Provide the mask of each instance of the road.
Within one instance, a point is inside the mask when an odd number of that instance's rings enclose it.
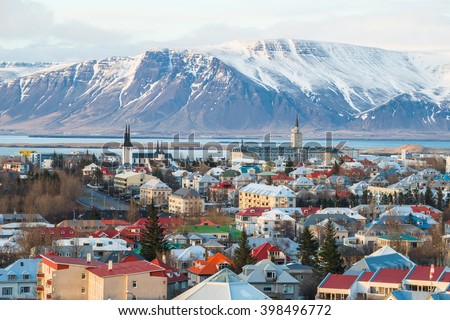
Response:
[[[129,210],[129,204],[123,200],[118,200],[120,199],[113,198],[105,193],[96,190],[85,186],[82,196],[78,200],[79,203],[89,208],[94,206],[101,210],[108,210],[113,208],[117,210]]]

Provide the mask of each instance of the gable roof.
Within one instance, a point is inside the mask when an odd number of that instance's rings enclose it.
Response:
[[[430,280],[430,276],[431,266],[416,266],[407,277],[406,279],[409,280],[436,281],[438,280],[445,269],[445,267],[434,267],[434,272],[431,279]]]
[[[103,237],[104,234],[107,238],[112,238],[116,237],[120,235],[120,231],[113,229],[105,229],[103,230],[97,230],[92,233],[92,235],[94,238],[98,238]]]
[[[254,265],[248,265],[244,266],[243,271],[239,276],[242,279],[250,283],[267,283],[265,271],[274,271],[276,274],[276,280],[270,283],[286,283],[297,284],[300,282],[288,273],[289,269],[287,266],[277,265],[268,259],[265,259],[260,261]]]
[[[266,259],[270,259],[271,258],[270,253],[277,252],[282,252],[282,250],[278,247],[267,242],[253,249],[252,248],[251,256],[254,258],[259,261]],[[287,255],[286,254],[286,260],[291,262],[291,258]]]
[[[201,198],[198,192],[193,189],[187,188],[180,188],[172,194],[172,196],[179,197],[184,199],[191,198]]]
[[[283,173],[280,173],[272,177],[272,180],[278,180],[293,181],[294,179]]]
[[[376,272],[371,272],[367,271],[362,274],[358,280],[359,281],[365,282],[369,281],[374,274]]]
[[[292,197],[296,197],[293,191],[285,186],[272,186],[254,183],[251,183],[246,186],[242,188],[240,192],[245,192],[259,194],[267,196]]]
[[[429,292],[416,291],[400,290],[393,290],[388,297],[389,298],[393,298],[396,300],[425,300],[432,294]]]
[[[332,274],[329,274],[319,286],[320,288],[339,289],[350,289],[352,285],[353,285],[358,278],[358,276],[356,275],[333,274]]]
[[[406,276],[410,271],[408,270],[396,269],[388,268],[384,268],[379,270],[378,270],[371,279],[370,282],[392,283],[401,283]]]
[[[165,276],[167,279],[168,283],[172,283],[182,281],[188,281],[189,278],[178,270],[168,265],[161,260],[157,258],[156,258],[151,261],[151,263],[164,269],[165,271]]]
[[[222,263],[226,263],[232,266],[234,266],[234,264],[233,260],[232,260],[221,253],[217,253],[210,257],[206,260],[196,260],[195,265],[187,269],[190,272],[199,275],[212,275],[216,273],[218,271],[217,266]]]
[[[250,284],[242,279],[229,269],[225,268],[178,296],[173,300],[251,300],[271,300],[270,298]]]
[[[204,242],[203,246],[206,248],[224,248],[226,247],[215,240],[213,239],[208,240],[205,244]]]
[[[236,215],[241,216],[253,216],[258,217],[262,215],[262,213],[270,210],[270,207],[251,207],[244,209],[244,210],[237,213]]]

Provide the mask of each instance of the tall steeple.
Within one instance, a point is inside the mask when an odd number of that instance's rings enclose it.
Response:
[[[131,125],[127,124],[126,125],[124,136],[124,140],[123,147],[133,147],[132,142],[131,144],[131,139],[130,126]]]
[[[302,146],[302,134],[300,130],[299,131],[298,113],[296,116],[296,120],[295,125],[291,130],[290,139],[292,149],[293,148],[301,148]]]
[[[126,164],[131,165],[132,159],[132,152],[133,146],[131,142],[131,131],[130,126],[127,122],[125,129],[124,137],[124,141],[122,145],[122,165]]]

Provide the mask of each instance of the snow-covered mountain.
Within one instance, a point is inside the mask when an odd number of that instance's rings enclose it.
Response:
[[[56,65],[55,63],[43,62],[32,63],[24,62],[0,62],[0,83],[3,82],[13,80],[19,77],[25,76],[42,70],[50,67]]]
[[[300,115],[300,125],[307,131],[324,130],[389,132],[398,130],[416,132],[440,131],[444,136],[450,129],[450,56],[442,54],[393,52],[379,49],[340,44],[294,40],[259,40],[255,41],[239,41],[193,50],[154,50],[135,57],[118,57],[56,66],[0,84],[0,124],[2,128],[45,133],[88,133],[103,134],[120,133],[126,120],[132,123],[133,129],[143,134],[165,134],[196,131],[210,134],[257,133],[287,133],[295,113]]]

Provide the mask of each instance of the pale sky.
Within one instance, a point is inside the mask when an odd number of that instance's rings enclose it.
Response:
[[[118,0],[0,0],[0,61],[68,61],[103,58],[120,55],[136,55],[153,48],[193,48],[206,45],[213,45],[240,39],[263,39],[286,38],[335,42],[377,47],[391,50],[414,51],[450,51],[450,0],[290,0]]]

